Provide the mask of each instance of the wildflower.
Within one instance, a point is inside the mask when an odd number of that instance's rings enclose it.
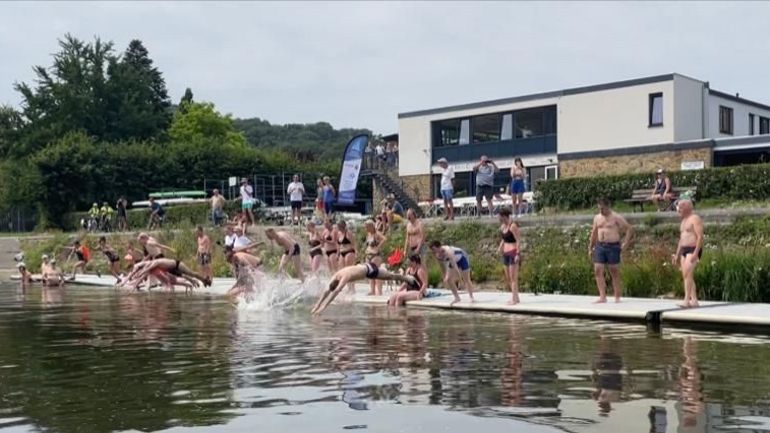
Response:
[[[711,262],[711,266],[715,266],[717,263],[716,261],[712,260]]]

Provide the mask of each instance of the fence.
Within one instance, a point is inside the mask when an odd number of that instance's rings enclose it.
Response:
[[[19,209],[12,209],[4,214],[0,214],[0,232],[26,232],[34,230],[37,220],[35,212]]]

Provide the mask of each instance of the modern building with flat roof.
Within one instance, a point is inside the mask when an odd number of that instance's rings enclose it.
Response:
[[[444,156],[456,169],[456,195],[475,195],[475,182],[472,167],[482,155],[488,155],[501,169],[494,183],[501,188],[508,185],[510,168],[515,157],[521,157],[529,172],[530,188],[536,180],[653,171],[658,168],[676,170],[759,162],[767,159],[770,145],[770,106],[709,88],[709,83],[675,73],[495,100],[402,113],[398,115],[399,164],[398,175],[417,201],[436,196],[441,169],[435,163]]]

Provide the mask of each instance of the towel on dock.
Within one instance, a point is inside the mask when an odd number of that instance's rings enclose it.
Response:
[[[442,293],[436,290],[432,289],[428,289],[425,294],[424,298],[430,298],[435,297],[444,296],[444,293]]]

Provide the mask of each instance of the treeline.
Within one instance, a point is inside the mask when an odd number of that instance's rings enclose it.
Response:
[[[337,175],[341,150],[348,139],[362,130],[335,130],[327,124],[275,126],[258,119],[238,121],[218,112],[213,104],[194,101],[192,90],[188,88],[178,104],[171,103],[161,71],[157,69],[141,41],[133,40],[124,52],[117,54],[112,44],[96,38],[89,43],[67,35],[59,41],[60,48],[49,67],[34,66],[35,83],[15,83],[14,87],[22,97],[21,109],[0,105],[0,212],[13,208],[36,212],[43,226],[61,227],[65,213],[88,208],[92,202],[113,201],[121,194],[130,200],[144,199],[149,191],[166,188],[202,189],[204,178],[218,179],[255,173],[271,173],[284,170]]]
[[[274,125],[266,120],[255,118],[250,119],[235,119],[235,127],[244,134],[249,144],[261,149],[279,149],[290,154],[300,161],[339,159],[348,140],[355,135],[364,134],[372,135],[368,129],[354,129],[346,128],[337,130],[324,121],[312,124],[296,124]]]

